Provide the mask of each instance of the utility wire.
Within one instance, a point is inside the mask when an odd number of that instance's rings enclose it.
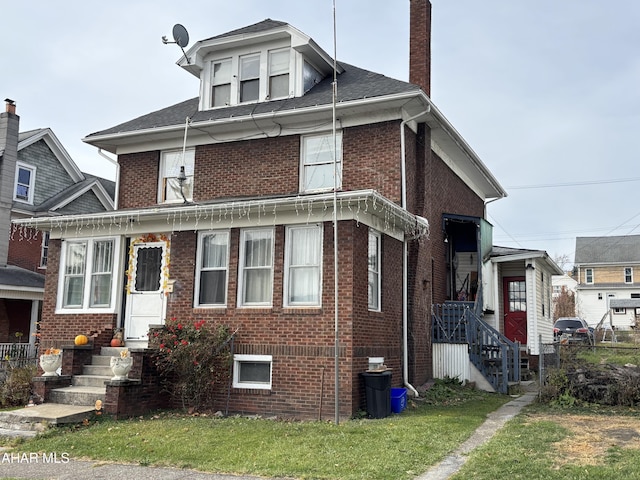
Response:
[[[568,182],[552,184],[541,184],[512,186],[504,187],[508,190],[535,189],[548,188],[569,187],[593,185],[607,184],[618,183],[633,182],[640,181],[640,177],[636,177],[632,178],[617,179],[603,180],[598,180],[574,182]]]

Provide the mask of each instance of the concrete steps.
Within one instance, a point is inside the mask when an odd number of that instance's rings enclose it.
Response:
[[[46,403],[39,405],[16,410],[0,412],[0,437],[32,437],[45,430],[51,426],[70,423],[79,423],[93,414],[96,407],[64,405],[53,403]]]
[[[123,347],[103,347],[99,355],[93,355],[91,364],[83,366],[83,374],[72,376],[72,386],[51,390],[49,402],[43,404],[12,411],[0,412],[0,437],[31,437],[53,425],[68,423],[79,423],[93,414],[97,400],[104,402],[106,393],[105,381],[110,380],[113,376],[110,364],[111,357],[120,355]]]

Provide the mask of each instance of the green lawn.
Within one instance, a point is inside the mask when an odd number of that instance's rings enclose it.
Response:
[[[487,443],[472,452],[463,468],[451,480],[479,479],[493,480],[500,479],[553,480],[588,479],[592,480],[631,479],[640,479],[640,410],[594,407],[585,411],[573,409],[552,409],[537,405],[512,420]]]
[[[55,429],[41,437],[19,444],[16,449],[23,452],[68,452],[71,459],[89,459],[135,463],[143,465],[171,466],[213,472],[313,479],[411,479],[442,459],[473,433],[489,413],[509,400],[507,396],[483,393],[444,384],[434,387],[433,398],[438,398],[437,402],[411,402],[402,414],[376,420],[352,420],[335,425],[328,422],[291,422],[238,417],[220,418],[184,415],[166,412],[148,417],[119,421],[102,418],[80,427]]]

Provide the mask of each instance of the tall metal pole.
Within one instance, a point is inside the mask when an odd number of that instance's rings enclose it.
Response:
[[[333,233],[334,255],[334,348],[335,392],[335,425],[339,424],[340,403],[339,400],[340,389],[339,370],[339,326],[338,303],[339,294],[338,271],[338,232],[337,209],[338,169],[336,121],[337,83],[337,62],[336,57],[337,53],[336,40],[336,1],[333,0],[333,40],[334,44],[333,67],[332,100],[332,124],[334,168],[333,177],[334,182],[333,191]]]

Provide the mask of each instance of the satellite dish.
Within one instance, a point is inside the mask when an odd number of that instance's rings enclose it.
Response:
[[[189,36],[187,31],[185,27],[180,24],[176,24],[173,28],[173,37],[176,44],[183,48],[187,46],[189,42]]]
[[[189,36],[187,31],[185,27],[180,24],[174,25],[172,33],[173,33],[174,42],[169,42],[166,36],[161,37],[164,44],[173,43],[177,44],[182,50],[184,56],[188,64],[190,64],[189,58],[188,58],[184,49],[189,43]]]

